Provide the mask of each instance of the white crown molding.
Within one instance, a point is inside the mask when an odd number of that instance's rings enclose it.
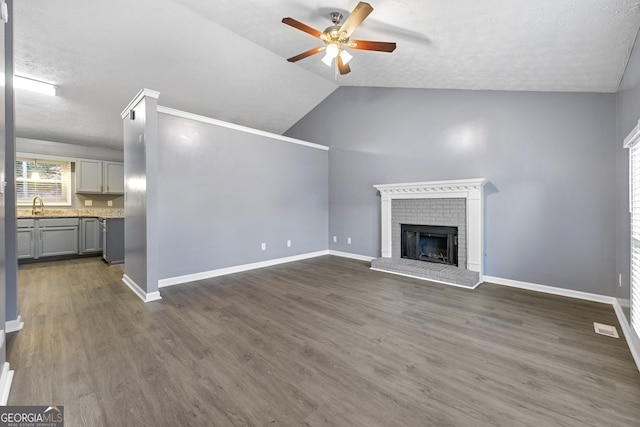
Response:
[[[125,273],[122,278],[122,280],[144,303],[160,300],[161,298],[159,291],[148,293],[143,290],[128,276]]]
[[[161,113],[214,125],[261,136],[282,141],[305,146],[326,151],[328,151],[329,147],[322,145],[305,141],[268,132],[232,123],[226,122],[221,120],[186,112],[162,106],[157,106],[157,111]]]
[[[152,98],[157,99],[159,98],[160,92],[159,92],[144,88],[138,93],[121,113],[121,118],[124,119],[128,116],[130,111],[135,108],[135,107],[143,98],[148,97]]]
[[[398,195],[440,193],[461,193],[475,190],[477,191],[481,189],[485,182],[485,178],[477,178],[473,179],[465,179],[455,180],[437,181],[406,183],[373,185],[382,194]]]

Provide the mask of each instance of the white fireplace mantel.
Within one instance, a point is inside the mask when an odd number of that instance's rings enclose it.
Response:
[[[391,235],[392,231],[391,214],[392,200],[397,199],[453,198],[466,198],[467,248],[467,270],[479,272],[482,278],[483,217],[483,199],[482,194],[485,178],[470,179],[392,184],[373,185],[381,194],[381,250],[383,258],[392,258],[392,246]]]

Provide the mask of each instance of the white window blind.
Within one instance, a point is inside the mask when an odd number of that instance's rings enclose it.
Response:
[[[631,296],[630,322],[637,335],[640,336],[640,123],[625,140],[624,146],[630,149],[630,194],[631,246],[630,260],[631,268],[630,274]]]
[[[34,197],[39,196],[43,199],[45,206],[71,206],[71,161],[30,159],[26,158],[16,158],[16,192],[18,205],[31,205]]]

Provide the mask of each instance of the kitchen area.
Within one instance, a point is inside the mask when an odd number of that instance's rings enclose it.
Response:
[[[19,152],[16,156],[17,208],[17,256],[19,264],[91,256],[101,256],[107,264],[124,264],[124,165],[122,161],[71,157],[38,152]],[[104,154],[83,152],[71,145],[46,141],[50,150],[53,145],[63,151],[118,159],[122,152]],[[32,146],[42,141],[24,141]]]

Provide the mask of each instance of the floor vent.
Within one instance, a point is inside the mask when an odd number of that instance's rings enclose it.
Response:
[[[617,330],[614,326],[602,324],[601,323],[593,322],[594,325],[594,329],[597,334],[600,334],[605,335],[610,337],[619,338],[619,336]]]

